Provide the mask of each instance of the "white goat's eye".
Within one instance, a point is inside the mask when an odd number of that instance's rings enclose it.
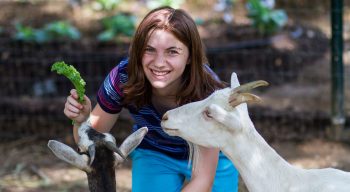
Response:
[[[204,117],[208,119],[212,119],[212,117],[209,110],[207,109],[203,111],[203,113]]]

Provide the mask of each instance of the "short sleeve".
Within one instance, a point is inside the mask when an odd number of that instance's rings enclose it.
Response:
[[[221,81],[217,74],[210,68],[208,64],[204,64],[204,67],[207,72],[217,81],[220,82]]]
[[[126,69],[128,61],[127,60],[123,60],[115,67],[111,70],[100,87],[97,94],[97,101],[98,103],[105,112],[113,114],[118,113],[122,110],[123,104],[123,93],[122,86],[127,80],[127,76]]]

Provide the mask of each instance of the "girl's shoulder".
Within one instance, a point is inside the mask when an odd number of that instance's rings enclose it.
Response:
[[[209,73],[216,81],[220,81],[220,79],[218,75],[210,68],[209,64],[204,64],[204,67],[205,71]]]
[[[127,69],[127,66],[129,62],[128,58],[123,58],[116,66],[117,69],[118,67],[118,71],[122,71],[126,73]]]
[[[123,59],[110,71],[109,76],[112,79],[114,79],[114,81],[122,82],[120,83],[125,83],[127,81],[128,77],[127,72],[128,58],[124,58],[126,59]]]

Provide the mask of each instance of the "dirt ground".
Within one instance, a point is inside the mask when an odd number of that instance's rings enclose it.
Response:
[[[87,182],[85,173],[57,159],[46,146],[48,140],[38,140],[35,138],[23,138],[18,140],[9,142],[0,142],[0,192],[42,192],[46,191],[59,192],[74,192],[87,191]],[[299,75],[305,78],[293,83],[282,85],[270,90],[261,95],[265,105],[273,106],[281,108],[285,108],[292,105],[296,109],[309,109],[323,111],[329,108],[329,83],[323,83],[329,80],[329,73],[324,73],[329,71],[329,57],[319,62],[317,71],[313,65],[300,72],[306,75]],[[315,138],[302,141],[284,141],[276,140],[270,144],[279,154],[292,164],[299,167],[308,168],[317,168],[332,167],[341,169],[346,171],[350,171],[350,144],[348,143]],[[130,160],[117,168],[117,184],[119,192],[127,192],[131,191],[131,167],[132,163]],[[347,35],[344,58],[345,62],[345,73],[350,75],[350,45],[349,36]],[[310,80],[317,81],[320,86],[313,84],[309,86],[305,86],[305,82]],[[350,83],[346,83],[346,94],[348,99],[350,96]],[[244,182],[240,182],[240,192],[245,192]],[[350,100],[347,100],[346,106],[350,106]],[[346,25],[348,32],[350,28],[348,24]],[[9,9],[8,17],[12,16]],[[350,11],[346,12],[349,16]]]
[[[17,141],[6,143],[1,143],[0,148],[1,153],[0,160],[1,167],[0,170],[0,191],[5,192],[42,192],[46,191],[59,192],[67,191],[74,192],[87,191],[87,182],[85,173],[57,159],[46,146],[47,141],[39,141],[31,139],[22,139]],[[278,142],[270,143],[273,148],[283,157],[292,164],[299,167],[308,168],[317,168],[332,167],[341,169],[346,171],[350,171],[350,145],[343,142],[338,142],[326,140],[314,139],[308,141],[298,142]],[[125,192],[131,191],[131,172],[130,168],[132,163],[130,160],[117,168],[117,181],[118,191]],[[246,192],[244,182],[240,181],[240,192]]]

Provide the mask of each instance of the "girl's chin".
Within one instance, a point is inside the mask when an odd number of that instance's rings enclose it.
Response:
[[[168,84],[164,82],[153,82],[151,83],[153,88],[157,89],[161,89],[166,87]]]

